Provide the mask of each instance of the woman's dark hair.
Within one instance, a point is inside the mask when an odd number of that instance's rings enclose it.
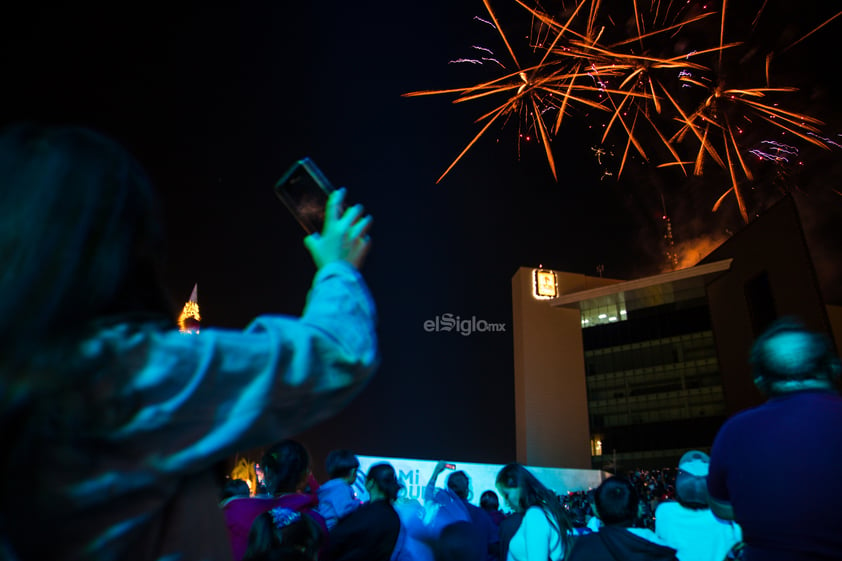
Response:
[[[358,458],[351,450],[339,449],[330,452],[327,457],[325,465],[328,476],[332,479],[347,476],[350,471],[359,468],[360,464]]]
[[[264,470],[264,478],[266,489],[270,494],[275,495],[282,493],[296,492],[302,487],[308,475],[310,468],[310,456],[306,448],[300,443],[294,440],[286,439],[274,445],[265,451],[261,460],[261,464]]]
[[[557,495],[541,483],[525,467],[518,463],[512,463],[503,467],[497,475],[496,484],[507,489],[520,489],[520,504],[512,506],[524,512],[530,507],[535,506],[542,508],[548,516],[550,522],[559,533],[565,552],[569,551],[572,544],[570,534],[573,528],[572,524]]]
[[[495,511],[499,509],[499,499],[496,493],[490,490],[486,490],[481,494],[480,501],[480,507],[484,510],[489,511]]]
[[[620,476],[614,476],[605,480],[596,490],[594,499],[598,517],[605,525],[632,526],[637,515],[639,499],[634,487],[628,479]]]
[[[463,470],[452,472],[447,479],[447,487],[456,494],[456,495],[464,500],[470,500],[471,491],[470,488],[470,481],[468,476]]]
[[[71,446],[72,440],[109,431],[135,417],[138,407],[136,399],[110,400],[111,394],[121,383],[114,378],[133,374],[129,369],[109,369],[118,346],[137,330],[154,330],[174,326],[174,311],[163,283],[164,236],[157,196],[138,162],[116,142],[94,131],[78,127],[19,124],[0,129],[0,345],[0,464],[7,466],[44,462],[42,453],[21,428],[49,422],[53,448]],[[10,482],[0,485],[0,495],[12,505],[17,495],[35,501],[28,489],[42,489],[44,482],[34,479],[25,489]],[[116,340],[82,344],[107,326],[125,333]]]
[[[306,513],[300,513],[283,509],[273,509],[286,511],[286,516],[278,517],[273,515],[273,511],[265,512],[259,515],[252,524],[248,539],[248,546],[242,561],[291,561],[299,559],[315,560],[325,540],[322,531],[313,519]]]
[[[24,123],[0,131],[0,261],[3,269],[0,279],[0,389],[6,408],[51,392],[60,392],[75,381],[68,375],[78,342],[95,330],[95,323],[153,320],[173,325],[174,311],[162,281],[164,236],[156,194],[138,162],[118,144],[95,131],[74,127],[49,127]],[[55,375],[54,369],[61,368],[64,376]]]
[[[366,482],[370,481],[392,502],[396,500],[399,493],[403,486],[398,482],[395,471],[392,465],[388,463],[381,463],[371,466],[366,476]]]

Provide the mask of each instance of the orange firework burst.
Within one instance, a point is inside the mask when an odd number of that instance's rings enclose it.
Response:
[[[731,185],[715,203],[713,209],[717,210],[726,196],[733,193],[744,221],[748,222],[748,213],[740,188],[739,173],[748,181],[753,179],[752,173],[741,154],[742,150],[737,138],[741,132],[732,115],[748,122],[755,116],[814,145],[828,149],[827,143],[809,132],[817,133],[822,122],[815,118],[781,109],[773,105],[763,104],[759,100],[769,93],[795,91],[795,88],[773,88],[727,89],[717,85],[696,111],[686,115],[679,109],[683,125],[673,138],[681,141],[690,133],[700,142],[694,165],[694,174],[701,175],[706,154],[730,174]],[[726,154],[724,159],[720,153]]]
[[[540,137],[544,147],[547,160],[553,175],[557,179],[555,164],[550,144],[553,132],[544,119],[544,113],[551,109],[557,110],[559,124],[571,101],[600,110],[608,111],[603,104],[581,94],[605,91],[599,87],[577,84],[576,79],[587,75],[578,64],[570,64],[558,59],[548,60],[546,54],[538,64],[527,67],[521,65],[488,0],[482,0],[515,66],[515,70],[493,80],[463,88],[420,91],[403,94],[408,97],[456,93],[460,95],[453,103],[461,103],[503,93],[506,97],[503,103],[476,120],[486,123],[438,179],[437,183],[441,181],[486,131],[499,119],[517,115],[527,119]],[[556,45],[564,33],[559,31],[551,44]],[[574,17],[583,3],[574,11]],[[546,50],[547,55],[552,51]]]
[[[457,94],[456,104],[497,95],[505,96],[501,103],[476,120],[484,125],[436,181],[440,182],[495,122],[504,122],[514,116],[531,130],[535,130],[554,178],[558,179],[551,141],[572,108],[595,109],[606,118],[601,142],[606,143],[610,135],[623,137],[625,146],[616,176],[620,178],[631,150],[648,162],[656,145],[664,156],[660,167],[677,166],[686,174],[689,167],[696,176],[700,175],[708,158],[730,175],[730,186],[714,205],[716,211],[727,194],[734,194],[743,219],[749,221],[740,183],[753,177],[742,154],[741,131],[748,123],[759,122],[820,147],[828,148],[818,135],[821,120],[779,107],[778,102],[766,102],[767,97],[797,91],[794,87],[768,87],[770,55],[766,59],[764,87],[728,85],[721,70],[724,53],[741,43],[725,41],[727,0],[723,0],[718,12],[687,2],[640,1],[628,0],[623,12],[609,13],[599,0],[579,0],[559,20],[521,0],[513,0],[532,16],[531,55],[538,58],[530,65],[522,65],[488,0],[482,0],[514,66],[495,79],[464,88],[411,92],[405,96]],[[699,145],[692,158],[682,157],[679,150],[693,141]],[[815,33],[840,14],[836,15],[809,33]],[[718,23],[718,33],[711,33],[709,26]]]

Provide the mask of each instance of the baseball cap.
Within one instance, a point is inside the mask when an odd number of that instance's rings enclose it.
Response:
[[[693,476],[700,477],[705,477],[708,475],[710,459],[708,455],[703,452],[696,450],[685,453],[681,458],[678,465],[678,469],[683,471]]]
[[[706,480],[709,469],[709,456],[703,452],[695,450],[684,454],[679,462],[675,486],[677,501],[685,507],[695,510],[708,508],[708,496]]]

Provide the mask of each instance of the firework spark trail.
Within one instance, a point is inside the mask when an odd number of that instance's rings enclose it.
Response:
[[[838,148],[842,148],[842,144],[833,140],[828,137],[822,137],[814,133],[808,133],[808,134],[817,138],[821,142],[828,146],[834,146]]]
[[[488,25],[496,30],[497,29],[495,25],[493,23],[478,16],[474,16],[473,20],[478,21],[479,21],[487,25]]]
[[[460,59],[456,59],[449,61],[448,60],[448,64],[458,64],[463,63],[478,64],[482,64],[481,60],[476,59],[458,58]]]
[[[494,53],[491,49],[484,47],[476,45],[472,45],[471,48],[473,49],[482,51],[490,55],[494,55]]]
[[[769,140],[765,140],[760,143],[770,145],[769,152],[758,148],[748,151],[762,160],[769,160],[778,163],[789,163],[789,156],[798,156],[799,152],[797,147],[784,144],[776,141]]]
[[[785,48],[782,52],[786,52],[790,49],[794,47],[830,23],[841,15],[842,15],[842,11],[840,11],[808,33],[804,36]]]

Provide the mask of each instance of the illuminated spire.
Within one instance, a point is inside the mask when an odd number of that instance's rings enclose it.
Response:
[[[179,317],[178,321],[179,331],[183,333],[198,333],[200,330],[200,324],[201,318],[199,310],[197,290],[197,284],[194,284],[189,300],[185,304]]]
[[[665,245],[665,256],[670,270],[678,270],[680,261],[673,235],[673,232],[670,218],[667,212],[665,200],[663,193],[660,193],[663,211],[662,218],[665,222],[665,231],[664,235]]]
[[[666,224],[666,229],[664,237],[666,247],[665,250],[665,256],[671,270],[677,270],[679,267],[679,256],[676,248],[670,219],[668,215],[664,214],[662,217]]]

